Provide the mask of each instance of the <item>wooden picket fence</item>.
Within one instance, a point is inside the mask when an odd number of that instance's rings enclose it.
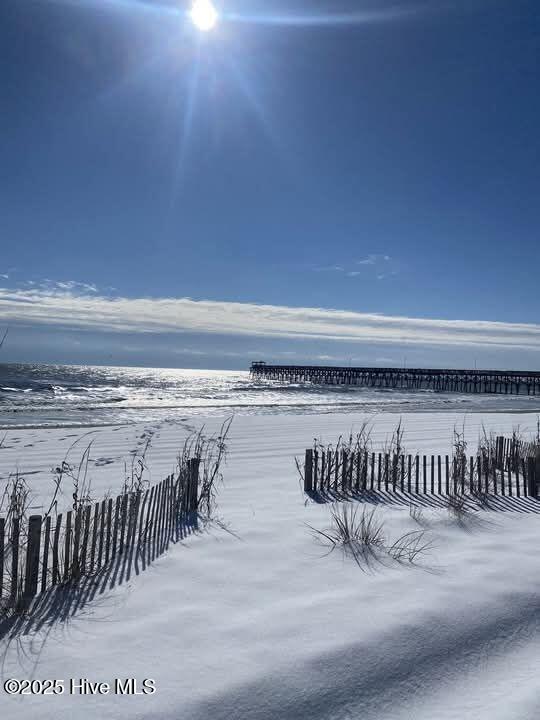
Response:
[[[506,467],[510,466],[516,469],[520,467],[523,461],[530,457],[537,457],[540,453],[540,445],[534,442],[527,442],[515,437],[511,437],[497,436],[495,444],[495,458],[498,467]]]
[[[144,563],[150,562],[166,548],[197,509],[199,500],[199,459],[191,459],[177,476],[172,475],[148,489],[130,492],[57,515],[0,518],[0,611],[23,609],[39,594],[56,585],[74,581],[102,570],[116,558],[137,553]]]
[[[468,494],[474,496],[497,495],[512,497],[538,497],[538,483],[540,479],[540,454],[510,459],[487,454],[458,458],[447,455],[409,455],[362,451],[334,450],[316,447],[305,450],[304,473],[304,489],[306,493],[329,493],[346,494],[376,491],[439,495]]]

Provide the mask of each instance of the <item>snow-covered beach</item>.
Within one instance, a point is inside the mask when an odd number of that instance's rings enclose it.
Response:
[[[540,720],[540,298],[536,269],[540,264],[540,107],[539,78],[540,0],[298,0],[0,0],[1,96],[0,421],[0,720]]]
[[[35,713],[46,719],[69,713],[79,718],[258,718],[421,718],[536,718],[540,686],[535,665],[540,649],[538,603],[540,559],[536,548],[540,518],[532,500],[515,512],[481,511],[473,521],[460,526],[445,509],[424,508],[421,522],[434,547],[414,568],[390,562],[376,562],[363,572],[349,557],[318,545],[308,527],[325,528],[330,522],[329,505],[306,502],[293,460],[317,437],[329,442],[371,420],[374,444],[385,442],[401,418],[405,431],[404,443],[409,452],[449,453],[454,426],[463,427],[472,449],[482,429],[509,434],[518,424],[525,435],[535,432],[536,413],[318,413],[237,414],[231,427],[228,458],[215,521],[175,546],[128,582],[102,591],[66,619],[50,617],[39,629],[28,623],[22,633],[1,640],[2,678],[59,679],[84,678],[113,684],[114,678],[154,679],[156,692],[140,696],[62,694],[57,696],[0,696],[3,717],[24,718]],[[119,489],[125,464],[151,438],[147,458],[152,483],[170,472],[185,435],[204,424],[209,433],[218,429],[225,415],[202,416],[103,427],[7,429],[0,456],[0,483],[17,468],[33,488],[33,508],[38,513],[52,489],[51,468],[92,440],[90,475],[95,496]],[[376,509],[389,540],[419,527],[405,502],[380,503]],[[60,500],[70,504],[69,493]]]

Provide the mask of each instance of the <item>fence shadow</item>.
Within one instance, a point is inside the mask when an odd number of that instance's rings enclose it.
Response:
[[[28,635],[45,632],[44,643],[49,632],[57,623],[66,622],[82,611],[85,606],[103,597],[111,590],[126,583],[146,570],[173,545],[180,543],[186,538],[201,531],[200,519],[197,513],[192,513],[187,516],[179,518],[170,531],[158,534],[143,544],[133,544],[117,554],[105,565],[96,571],[62,584],[54,585],[35,597],[26,607],[20,608],[18,612],[11,612],[0,619],[0,643],[6,644],[0,655],[0,661],[4,658],[12,641],[16,642]]]
[[[447,496],[441,495],[416,494],[398,490],[389,492],[375,489],[361,490],[320,489],[306,492],[306,496],[313,502],[321,504],[343,501],[356,501],[375,505],[416,506],[435,509],[442,509],[448,507]],[[470,510],[482,510],[498,512],[512,512],[540,514],[540,503],[538,499],[533,497],[524,497],[506,496],[490,494],[478,497],[466,494],[465,499],[466,507]]]

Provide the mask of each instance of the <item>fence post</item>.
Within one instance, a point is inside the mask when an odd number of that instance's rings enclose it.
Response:
[[[17,597],[18,587],[17,589],[18,579],[19,549],[20,521],[19,518],[14,517],[12,521],[12,551],[11,574],[10,601],[11,605],[15,606]]]
[[[190,495],[190,499],[189,510],[192,512],[196,512],[198,508],[198,495],[199,473],[199,459],[195,458],[189,461],[190,463],[189,471],[190,475],[189,479]]]
[[[503,436],[496,436],[496,467],[501,468],[503,460],[504,438]]]
[[[538,490],[537,486],[538,478],[537,473],[540,468],[540,458],[536,458],[529,456],[527,460],[528,460],[527,474],[527,484],[528,496],[536,498],[538,497]]]
[[[43,550],[42,564],[41,583],[41,590],[42,594],[45,590],[47,585],[47,579],[49,555],[50,543],[51,521],[51,516],[47,515],[45,523],[44,543]]]
[[[304,492],[311,492],[313,488],[312,486],[313,474],[313,449],[306,449],[305,454],[304,479]]]
[[[24,597],[27,602],[37,594],[39,567],[41,532],[42,519],[41,515],[33,515],[29,517],[28,526],[28,530],[26,560],[25,576]]]

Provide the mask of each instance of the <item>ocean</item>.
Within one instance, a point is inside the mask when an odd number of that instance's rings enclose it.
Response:
[[[176,419],[197,415],[266,413],[379,412],[457,411],[462,412],[496,411],[507,412],[540,412],[540,397],[496,395],[477,395],[435,392],[430,390],[409,391],[338,386],[320,386],[309,384],[292,384],[266,380],[252,380],[248,371],[236,371],[28,364],[0,364],[0,428],[33,427],[93,426]]]

